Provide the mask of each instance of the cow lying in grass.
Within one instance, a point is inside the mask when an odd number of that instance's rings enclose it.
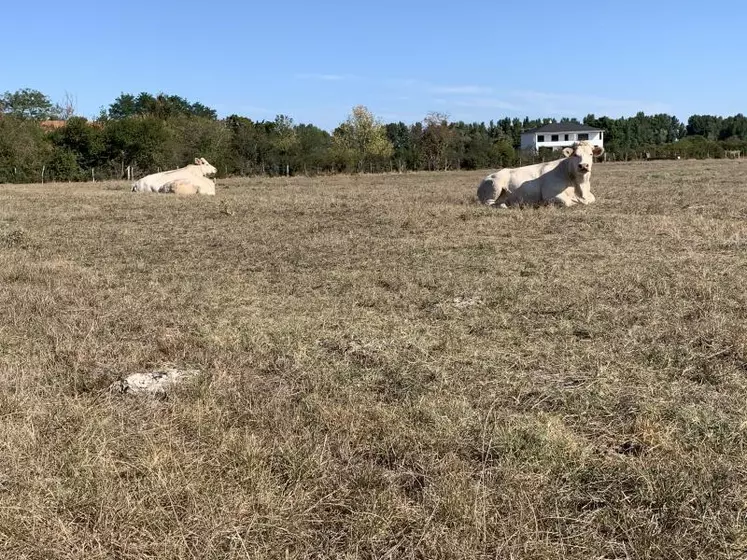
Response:
[[[195,163],[178,169],[148,175],[133,183],[131,192],[147,192],[166,193],[215,195],[215,183],[207,177],[216,174],[218,170],[203,158],[195,158]]]
[[[477,191],[478,199],[484,204],[501,207],[518,204],[556,204],[567,207],[577,204],[588,204],[594,202],[595,198],[591,191],[590,180],[593,158],[605,152],[602,147],[592,145],[585,140],[563,149],[564,158],[550,162],[514,168],[505,168],[486,177],[480,184]]]

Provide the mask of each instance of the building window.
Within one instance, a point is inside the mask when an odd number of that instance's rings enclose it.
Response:
[[[569,134],[565,134],[564,137],[564,141],[569,141]]]
[[[544,135],[538,135],[537,137],[537,141],[540,142],[544,142]]]
[[[559,140],[559,136],[557,135],[551,135],[551,141],[553,142],[557,142]]]
[[[581,141],[588,141],[589,137],[589,134],[587,133],[579,133],[578,136],[578,140]]]

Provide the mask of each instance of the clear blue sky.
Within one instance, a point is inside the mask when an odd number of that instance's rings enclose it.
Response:
[[[121,93],[160,92],[179,95],[215,108],[221,117],[236,113],[258,120],[271,118],[280,113],[330,129],[346,118],[354,104],[364,104],[383,120],[418,121],[429,111],[447,112],[452,120],[481,121],[505,117],[582,117],[588,113],[618,117],[641,111],[673,113],[683,120],[695,113],[728,115],[747,111],[747,65],[744,61],[747,2],[736,0],[713,2],[629,0],[622,2],[591,1],[387,0],[365,3],[335,0],[258,2],[233,0],[204,1],[138,0],[117,3],[71,0],[62,3],[44,0],[30,4],[14,1],[3,6],[3,31],[0,35],[0,91],[34,87],[59,102],[67,91],[77,99],[78,113],[91,118]]]

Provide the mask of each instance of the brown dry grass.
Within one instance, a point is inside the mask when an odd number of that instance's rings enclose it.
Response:
[[[747,162],[686,162],[597,165],[593,180],[598,203],[587,208],[490,210],[473,203],[480,172],[219,182],[218,197],[195,199],[130,194],[120,185],[4,186],[0,193],[0,557],[9,559],[280,558],[737,558],[747,550],[747,324],[745,320]],[[205,371],[201,381],[161,402],[108,393],[106,387],[119,376],[168,362]]]

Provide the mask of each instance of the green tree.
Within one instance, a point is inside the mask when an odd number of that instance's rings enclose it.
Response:
[[[498,131],[491,132],[491,136],[494,140],[498,140],[507,137],[515,148],[518,149],[521,144],[521,138],[522,126],[521,121],[517,118],[510,119],[505,117],[497,122]]]
[[[393,149],[392,155],[396,168],[401,172],[411,169],[417,169],[417,156],[414,147],[414,143],[410,128],[403,122],[386,124],[386,137],[392,145]]]
[[[361,172],[367,169],[372,170],[374,165],[379,166],[393,155],[393,147],[386,135],[386,131],[382,123],[374,118],[373,114],[364,106],[355,106],[345,124],[344,122],[334,131],[332,140],[335,157],[342,166]]]
[[[514,165],[516,161],[516,150],[511,142],[507,139],[503,140],[499,140],[493,144],[493,149],[494,155],[493,166],[499,167],[509,167]]]
[[[425,160],[426,168],[429,170],[449,169],[450,165],[450,152],[454,147],[457,137],[456,133],[449,125],[447,115],[435,112],[430,112],[423,121],[423,132],[420,140],[421,152]]]
[[[56,147],[53,151],[49,160],[46,166],[46,176],[49,180],[58,181],[77,181],[81,179],[83,174],[78,162],[77,154],[71,150],[63,147]]]
[[[231,115],[226,120],[226,125],[230,135],[229,144],[230,142],[229,150],[230,172],[241,175],[257,173],[259,165],[259,148],[258,131],[253,121],[247,118],[236,115]]]
[[[280,173],[284,174],[286,169],[295,163],[298,155],[299,143],[293,119],[285,115],[277,115],[273,124],[271,142],[273,149],[274,160],[280,167]]]
[[[204,157],[218,169],[225,169],[228,158],[227,153],[230,148],[230,132],[226,127],[225,123],[202,117],[180,115],[167,119],[164,123],[165,134],[166,138],[163,148],[163,164],[169,168],[180,167],[193,161],[195,157]]]
[[[50,140],[58,149],[62,149],[74,154],[77,164],[82,169],[87,170],[97,167],[101,162],[105,147],[103,132],[99,127],[93,126],[83,117],[71,117],[66,122],[65,126],[56,130],[50,134]]]
[[[136,96],[132,94],[122,94],[109,106],[108,117],[112,119],[121,119],[136,116],[150,116],[162,119],[180,116],[190,116],[201,117],[214,120],[218,117],[216,111],[198,102],[192,103],[179,96],[160,93],[155,96],[146,92],[141,92]]]
[[[298,141],[298,149],[299,155],[298,166],[305,173],[313,171],[329,170],[331,162],[331,153],[332,137],[328,132],[310,124],[301,124],[296,127],[296,134]]]
[[[467,143],[465,147],[465,152],[460,166],[469,169],[484,169],[492,166],[495,159],[494,142],[489,133],[487,128],[482,123],[479,125],[469,125],[465,126],[467,137]]]
[[[104,134],[105,149],[110,165],[119,166],[120,174],[124,176],[124,169],[129,166],[133,166],[137,174],[156,171],[160,167],[164,167],[166,143],[168,139],[168,134],[164,121],[151,117],[116,120],[107,123]]]
[[[719,134],[719,139],[724,140],[747,140],[747,118],[742,114],[740,113],[734,116],[728,117],[722,121],[722,125]]]
[[[709,115],[693,115],[688,119],[687,130],[687,135],[692,136],[696,135],[701,136],[709,140],[717,140],[721,131],[723,119],[720,117]]]
[[[10,182],[14,183],[27,182],[35,182],[40,180],[42,168],[51,153],[51,145],[36,122],[12,116],[0,117],[0,182]]]
[[[37,120],[60,119],[61,108],[53,103],[47,96],[36,90],[27,88],[11,92],[6,91],[0,98],[0,111],[4,114],[20,118]]]
[[[125,94],[123,93],[115,99],[115,100],[109,107],[107,116],[112,119],[120,119],[132,117],[138,114],[138,107],[135,96],[131,94]]]

